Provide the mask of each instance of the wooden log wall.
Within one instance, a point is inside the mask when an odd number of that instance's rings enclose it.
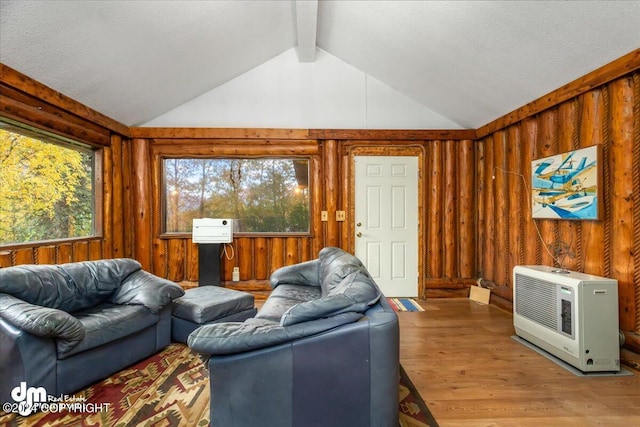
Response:
[[[343,161],[347,166],[341,178],[346,184],[343,194],[345,209],[353,215],[353,177],[348,169],[355,155],[413,155],[419,157],[419,208],[420,212],[419,237],[419,267],[420,281],[419,296],[426,297],[466,296],[470,285],[476,276],[475,247],[476,212],[475,169],[476,165],[474,143],[468,132],[444,135],[436,135],[432,133],[420,136],[435,137],[446,136],[451,139],[418,139],[418,135],[397,134],[398,138],[412,136],[417,140],[390,140],[366,140],[349,139],[341,142],[343,153]],[[342,246],[353,250],[353,223],[347,221],[343,230]],[[369,139],[376,134],[370,132]]]
[[[132,257],[131,246],[125,243],[131,234],[127,227],[127,207],[126,184],[123,180],[128,161],[128,143],[122,138],[128,136],[128,128],[42,84],[0,63],[0,116],[13,120],[90,145],[95,149],[96,160],[96,188],[97,208],[95,213],[98,229],[96,237],[6,246],[0,248],[0,267],[24,264],[52,264],[117,257]]]
[[[421,294],[449,295],[449,291],[462,295],[475,276],[474,242],[475,238],[475,180],[474,176],[475,156],[472,131],[373,131],[242,129],[171,129],[133,128],[132,133],[132,169],[135,242],[135,255],[150,272],[177,281],[198,281],[198,251],[189,234],[163,234],[161,227],[161,167],[163,157],[237,157],[292,156],[310,159],[311,211],[310,233],[300,235],[237,235],[224,256],[224,280],[229,287],[257,292],[267,292],[270,273],[282,266],[313,259],[322,247],[331,245],[353,250],[353,178],[351,170],[353,155],[404,155],[411,153],[421,156],[420,183],[422,190],[434,186],[437,195],[425,195],[421,207],[421,218],[425,218],[423,229],[426,237],[432,230],[437,237],[422,241],[420,257],[430,268],[421,270]],[[336,210],[346,210],[347,220],[339,223],[334,216]],[[240,268],[240,283],[231,282],[233,267]],[[320,211],[328,211],[329,221],[321,221]],[[430,139],[445,136],[451,139]]]
[[[145,136],[132,139],[133,156],[132,161],[133,200],[135,245],[134,250],[135,256],[149,271],[177,282],[198,282],[198,246],[192,242],[190,233],[164,234],[162,228],[162,158],[199,157],[253,157],[276,156],[309,158],[312,173],[311,194],[320,195],[324,177],[318,141],[300,138],[298,134],[277,130],[265,130],[254,135],[251,130],[217,130],[187,129],[175,130],[134,128],[134,136]],[[269,291],[267,281],[272,271],[278,268],[314,258],[324,243],[313,236],[322,236],[319,221],[313,220],[309,233],[290,235],[236,235],[232,243],[224,246],[223,259],[223,280],[231,287],[260,293]],[[312,218],[318,217],[321,208],[321,200],[316,197],[311,202]],[[240,283],[231,283],[233,267],[240,267]]]
[[[506,307],[511,307],[512,295],[511,270],[517,264],[534,264],[555,265],[554,255],[549,248],[557,240],[569,243],[574,256],[566,258],[565,266],[572,270],[618,279],[620,328],[625,331],[640,333],[640,267],[640,220],[640,71],[635,71],[584,92],[499,129],[480,129],[476,148],[478,160],[477,177],[478,181],[478,272],[483,281],[492,288],[495,302]],[[601,191],[603,218],[597,221],[531,220],[531,160],[598,144],[602,149],[603,184]]]

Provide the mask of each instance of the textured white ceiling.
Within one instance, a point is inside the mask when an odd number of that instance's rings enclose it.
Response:
[[[316,44],[322,49],[463,127],[477,128],[629,52],[640,47],[640,1],[318,1]],[[296,10],[291,1],[30,1],[0,0],[0,62],[13,68],[125,124],[136,125],[148,121],[256,67],[295,46],[300,30],[295,19]]]

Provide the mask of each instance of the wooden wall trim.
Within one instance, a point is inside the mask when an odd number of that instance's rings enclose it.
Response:
[[[285,140],[290,139],[304,140],[309,139],[309,131],[305,129],[287,129],[265,128],[188,128],[136,127],[132,127],[130,130],[132,138],[171,139],[248,139],[252,140],[271,139],[281,139]]]
[[[0,63],[0,82],[46,102],[69,112],[121,135],[125,136],[129,136],[129,127],[114,120],[47,86],[19,72],[4,64]]]
[[[557,105],[632,72],[640,68],[640,48],[629,53],[541,97],[510,113],[491,122],[486,125],[481,127],[476,130],[476,138],[481,139],[499,130],[509,126]]]
[[[408,141],[441,139],[456,140],[475,139],[476,133],[475,129],[450,130],[366,129],[287,129],[265,128],[171,128],[149,127],[130,127],[131,136],[135,138],[174,139],[244,139],[255,140],[266,139],[331,140],[358,140],[383,141],[388,144],[392,141]]]
[[[435,140],[443,139],[452,140],[476,139],[476,130],[472,129],[454,130],[431,130],[377,129],[358,130],[354,129],[309,129],[309,137],[315,139],[355,140],[368,140],[373,141],[380,140],[387,144],[392,141],[403,140],[401,141]]]

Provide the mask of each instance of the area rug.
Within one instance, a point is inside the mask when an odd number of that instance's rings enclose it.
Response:
[[[404,312],[412,312],[425,311],[416,300],[412,298],[387,298],[390,304],[395,311]]]
[[[143,426],[148,427],[209,426],[209,392],[208,373],[206,367],[195,353],[182,344],[172,344],[161,352],[69,397],[66,402],[76,411],[40,412],[25,417],[0,411],[0,427],[26,426],[33,427],[124,427]],[[399,389],[399,414],[401,427],[436,427],[437,424],[405,372],[402,368]]]
[[[438,427],[438,424],[406,373],[404,369],[400,365],[399,410],[400,427]]]

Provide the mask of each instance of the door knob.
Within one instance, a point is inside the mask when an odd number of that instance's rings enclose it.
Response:
[[[362,237],[362,233],[360,232],[359,232],[355,235],[358,237]]]
[[[359,221],[356,225],[357,227],[361,227],[362,225],[361,221],[360,223]]]

